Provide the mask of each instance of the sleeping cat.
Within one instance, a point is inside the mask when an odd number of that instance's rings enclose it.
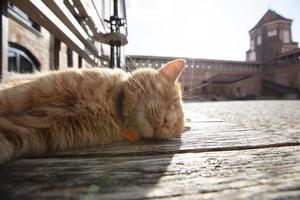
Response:
[[[169,139],[173,137],[179,137],[183,131],[184,125],[184,115],[182,106],[180,85],[176,82],[185,67],[185,60],[173,60],[157,70],[153,69],[137,69],[130,74],[118,69],[113,69],[96,68],[55,72],[33,79],[18,81],[0,85],[0,164],[12,159],[20,157],[35,157],[65,150],[115,142],[124,140],[122,133],[125,129],[134,130],[141,139]]]

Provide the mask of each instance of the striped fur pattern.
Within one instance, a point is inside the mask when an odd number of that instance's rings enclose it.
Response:
[[[99,68],[54,72],[19,81],[13,81],[0,85],[0,164],[19,157],[27,157],[48,156],[56,152],[72,149],[122,141],[122,130],[129,128],[135,129],[143,139],[167,139],[180,136],[184,126],[184,116],[182,108],[180,85],[176,81],[185,67],[185,60],[174,60],[158,70],[150,69],[137,69],[130,74],[123,71]]]

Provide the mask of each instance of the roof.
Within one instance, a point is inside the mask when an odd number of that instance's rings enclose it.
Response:
[[[240,81],[246,79],[250,78],[256,75],[255,73],[244,72],[241,72],[237,73],[220,73],[211,77],[204,81],[205,82],[217,83],[222,84],[229,84]]]
[[[273,21],[280,20],[291,21],[293,20],[284,17],[280,15],[274,11],[269,9],[259,21],[250,31],[259,27],[266,23]]]
[[[176,59],[184,59],[188,62],[211,62],[224,63],[241,64],[241,65],[246,64],[259,65],[263,64],[261,62],[253,61],[246,61],[228,60],[210,59],[199,58],[185,57],[180,57],[162,56],[157,56],[139,55],[126,55],[126,58],[143,60],[148,60],[163,61],[167,62]]]
[[[295,54],[299,54],[300,52],[300,48],[298,48],[294,49],[294,50],[283,53],[276,57],[275,56],[275,60],[278,59],[280,59],[286,57],[291,56]]]

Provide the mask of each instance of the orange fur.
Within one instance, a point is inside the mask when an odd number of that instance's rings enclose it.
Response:
[[[168,64],[160,70],[148,69],[139,69],[130,74],[120,70],[114,70],[99,68],[54,72],[26,80],[12,82],[0,85],[0,163],[19,157],[48,155],[54,152],[77,148],[110,143],[123,140],[136,141],[140,138],[167,139],[179,136],[183,130],[184,119],[181,102],[181,94],[180,87],[176,80],[184,68],[185,62],[181,60],[177,60]],[[133,126],[134,132],[126,131],[125,138],[121,131]]]
[[[137,131],[133,129],[127,128],[123,130],[122,133],[122,137],[126,140],[130,142],[137,142],[140,138],[140,137]]]

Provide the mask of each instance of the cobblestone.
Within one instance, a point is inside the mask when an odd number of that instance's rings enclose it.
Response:
[[[184,105],[185,109],[189,111],[193,111],[210,117],[224,120],[231,123],[234,123],[244,128],[251,128],[265,132],[285,132],[300,133],[300,101],[290,101],[284,100],[276,101],[235,101],[213,102],[199,102],[185,103]]]

